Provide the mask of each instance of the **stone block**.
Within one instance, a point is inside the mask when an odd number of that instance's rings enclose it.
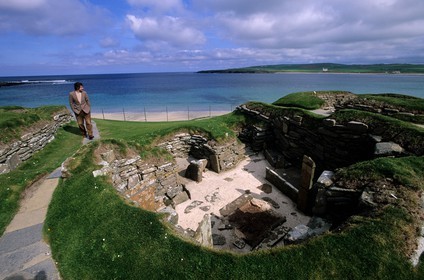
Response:
[[[10,172],[10,169],[8,164],[0,164],[0,174],[2,174]]]
[[[368,130],[368,125],[364,123],[355,121],[351,121],[347,123],[346,127],[352,131],[358,133],[366,133]]]
[[[202,180],[202,164],[197,161],[192,161],[187,168],[185,173],[185,177],[193,180],[197,182],[201,182]]]
[[[334,172],[326,170],[324,171],[323,171],[317,181],[317,183],[325,187],[328,187],[332,185],[333,183]]]
[[[298,197],[298,189],[291,184],[289,182],[279,175],[274,171],[267,167],[266,170],[266,179],[278,189],[286,195],[293,201],[297,201]]]
[[[135,174],[131,176],[128,179],[128,189],[131,189],[138,185],[140,182],[140,176],[137,174]]]
[[[324,119],[323,123],[325,126],[332,127],[336,125],[336,120],[334,119]]]
[[[177,205],[180,204],[188,200],[189,200],[189,196],[187,192],[183,191],[179,193],[171,200],[175,203],[173,204]]]
[[[113,150],[110,150],[106,152],[101,154],[101,158],[105,161],[109,163],[112,163],[116,158],[115,154]]]
[[[379,142],[381,143],[376,143],[375,148],[375,152],[373,153],[377,156],[387,156],[398,155],[404,152],[404,150],[400,145],[393,142]]]
[[[216,173],[220,173],[221,169],[219,162],[219,159],[217,155],[213,154],[211,156],[210,154],[210,158],[209,156],[211,170],[215,171]]]
[[[22,161],[19,156],[19,155],[15,153],[7,158],[6,162],[9,166],[10,170],[13,170],[19,166],[22,162]]]
[[[196,231],[194,239],[200,243],[203,246],[209,247],[213,247],[212,231],[211,226],[211,219],[209,214],[205,214],[202,220],[199,224],[199,226]]]

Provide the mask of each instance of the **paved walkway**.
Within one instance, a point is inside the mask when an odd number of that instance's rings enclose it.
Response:
[[[49,175],[41,179],[29,187],[26,191],[23,198],[20,203],[20,209],[6,229],[4,234],[0,239],[0,279],[9,280],[52,280],[61,279],[54,261],[51,256],[51,251],[49,245],[43,240],[42,231],[48,207],[55,189],[61,176],[60,167]],[[94,139],[100,139],[98,130],[94,122],[93,125]],[[90,140],[84,139],[83,144],[87,144]]]

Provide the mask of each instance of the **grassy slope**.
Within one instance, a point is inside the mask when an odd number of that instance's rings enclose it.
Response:
[[[403,245],[401,228],[412,220],[410,214],[400,209],[386,208],[384,216],[377,218],[360,218],[345,231],[339,234],[331,234],[317,238],[304,245],[295,245],[279,249],[242,256],[208,250],[184,241],[173,235],[171,231],[159,221],[158,215],[125,204],[105,178],[93,178],[91,171],[96,168],[92,161],[92,153],[96,144],[85,146],[78,157],[79,164],[73,172],[78,175],[64,181],[55,193],[53,201],[49,209],[46,226],[55,259],[60,263],[59,267],[64,279],[171,279],[345,279],[348,274],[350,279],[423,279],[424,275],[422,265],[415,271],[407,259],[398,252]],[[117,137],[136,142],[144,146],[148,144],[157,136],[172,130],[197,126],[198,122],[187,124],[183,122],[163,123],[135,123],[97,120],[97,124],[103,137]],[[210,125],[213,129],[220,128],[226,130],[225,126]],[[206,129],[211,134],[215,133]]]
[[[220,70],[215,70],[199,71],[202,73],[265,73],[288,72],[304,72],[313,73],[322,72],[322,68],[327,68],[329,73],[391,73],[395,71],[399,71],[402,73],[424,73],[424,65],[418,64],[380,64],[358,65],[352,65],[328,63],[317,63],[315,64],[288,64],[270,65],[256,66],[241,68],[236,68]]]
[[[301,108],[309,110],[313,110],[318,109],[325,103],[324,100],[320,99],[319,97],[315,96],[313,92],[297,92],[299,93],[295,93],[289,94],[279,99],[273,103],[272,104],[277,106],[290,107],[294,107]]]
[[[315,239],[307,244],[290,246],[285,248],[241,256],[208,250],[184,241],[173,235],[171,231],[159,221],[158,215],[125,204],[105,178],[94,178],[90,172],[95,168],[92,161],[92,154],[95,144],[84,147],[80,154],[80,163],[72,173],[79,174],[64,181],[55,193],[49,209],[46,226],[55,259],[59,262],[59,268],[64,279],[207,279],[345,279],[346,275],[351,279],[419,279],[407,259],[399,254],[397,248],[402,246],[401,229],[403,224],[410,221],[409,214],[399,209],[388,208],[384,216],[377,219],[363,219],[341,234],[331,234]],[[101,126],[107,129],[108,125],[105,121]]]
[[[44,106],[32,109],[15,106],[7,106],[3,107],[0,107],[0,130],[2,133],[1,142],[6,143],[10,141],[19,137],[22,130],[23,129],[32,125],[37,122],[42,120],[51,121],[54,113],[66,109],[64,106]]]
[[[107,138],[122,139],[140,144],[142,146],[148,146],[154,139],[168,135],[170,132],[183,130],[206,134],[210,137],[219,141],[225,141],[226,137],[235,137],[234,131],[230,128],[235,126],[244,121],[244,116],[240,114],[231,113],[229,114],[208,119],[202,119],[187,121],[163,122],[128,122],[114,121],[96,120],[96,122],[101,131],[103,139]]]
[[[81,138],[79,134],[75,134],[75,124],[73,125],[66,125],[58,131],[55,140],[50,143],[42,150],[37,153],[31,158],[16,169],[9,173],[0,175],[0,234],[2,234],[14,215],[18,210],[20,197],[23,191],[37,179],[51,172],[62,164],[64,160],[75,152],[81,144]]]

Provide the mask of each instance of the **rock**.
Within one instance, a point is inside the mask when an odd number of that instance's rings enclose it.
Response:
[[[167,214],[166,219],[166,221],[174,225],[177,225],[178,223],[178,215],[174,208],[168,206],[168,207],[163,208],[158,211],[159,213],[163,213]]]
[[[192,161],[187,168],[185,173],[185,177],[193,180],[197,182],[201,182],[202,180],[202,163],[197,161]]]
[[[173,199],[175,197],[180,193],[183,192],[183,187],[182,185],[178,185],[174,187],[169,187],[167,190],[166,194],[169,198]]]
[[[298,243],[305,240],[309,237],[308,233],[310,229],[308,226],[301,224],[300,224],[287,233],[285,240],[290,243]]]
[[[173,201],[175,205],[177,205],[184,202],[185,201],[189,200],[190,199],[187,193],[188,192],[183,191],[181,192],[175,196],[172,200]]]
[[[199,224],[199,226],[196,231],[194,238],[197,241],[203,246],[209,247],[213,247],[214,244],[212,235],[211,222],[210,216],[209,214],[205,214],[202,220]]]
[[[9,166],[10,170],[13,170],[17,168],[22,162],[22,161],[18,155],[19,154],[15,153],[7,159],[6,162]]]
[[[267,202],[275,209],[279,209],[280,207],[280,206],[277,202],[272,199],[268,197],[264,197],[261,199]]]
[[[113,150],[110,150],[100,155],[103,160],[109,163],[111,163],[116,159],[115,154]]]
[[[381,143],[377,143],[376,142],[374,155],[379,156],[387,156],[398,155],[404,152],[404,149],[399,145],[393,142],[379,142]]]
[[[333,183],[334,172],[326,170],[324,171],[323,171],[317,181],[320,185],[327,187],[331,186]]]
[[[355,121],[351,121],[347,123],[346,127],[351,130],[358,133],[366,133],[368,130],[368,125],[364,123]]]
[[[246,246],[246,242],[244,240],[240,239],[236,239],[233,243],[238,249],[242,249]]]
[[[332,127],[336,125],[336,120],[334,119],[324,119],[323,123],[325,126]]]
[[[217,246],[221,246],[226,244],[226,238],[222,235],[216,234],[212,234],[213,243],[214,247],[215,245]]]
[[[93,171],[92,173],[94,177],[103,176],[105,176],[112,172],[111,168],[107,167],[106,167],[102,168],[103,169]],[[63,172],[61,173],[63,174]],[[61,176],[63,177],[63,175]]]
[[[0,174],[2,174],[10,172],[10,169],[8,164],[0,164]]]

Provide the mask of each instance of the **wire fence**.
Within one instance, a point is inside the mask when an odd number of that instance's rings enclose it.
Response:
[[[210,105],[209,107],[193,107],[188,106],[185,108],[168,106],[160,107],[143,107],[141,110],[127,109],[124,106],[121,111],[101,109],[101,111],[92,111],[92,117],[95,118],[107,120],[136,121],[152,122],[161,121],[175,121],[190,120],[204,118],[208,118],[225,114],[232,112],[236,107],[232,105],[224,106],[214,106]]]

